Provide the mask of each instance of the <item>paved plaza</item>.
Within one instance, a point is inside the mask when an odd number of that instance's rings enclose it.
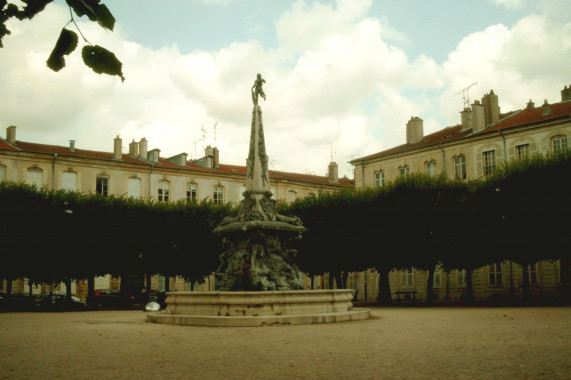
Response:
[[[192,327],[150,324],[146,322],[146,313],[138,310],[55,313],[0,313],[0,379],[571,379],[571,307],[504,308],[426,307],[383,308],[373,307],[370,320],[316,325],[248,327],[236,328]]]

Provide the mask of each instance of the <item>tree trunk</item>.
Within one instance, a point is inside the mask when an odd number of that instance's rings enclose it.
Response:
[[[31,280],[32,279],[28,280],[28,284],[29,288],[28,295],[30,298],[30,300],[33,294],[33,290],[32,288],[33,284]]]
[[[522,299],[524,303],[528,301],[529,281],[529,267],[527,263],[522,263]]]
[[[151,274],[146,274],[146,291],[149,292],[152,290],[151,284],[152,278]]]
[[[334,274],[334,276],[336,284],[336,288],[339,289],[346,289],[345,284],[343,284],[343,277],[341,271],[336,271]]]
[[[311,287],[310,287],[313,291],[314,287],[315,279],[313,275],[310,276],[311,282]]]
[[[65,277],[64,282],[64,283],[66,287],[66,299],[67,301],[71,301],[71,295],[72,297],[71,290],[71,278],[69,277]]]
[[[381,265],[377,269],[379,275],[378,280],[378,285],[379,290],[377,298],[377,302],[379,305],[383,305],[387,306],[392,304],[392,300],[389,279],[388,274],[389,276],[390,269],[383,268]]]
[[[328,285],[329,289],[334,289],[334,277],[333,273],[330,272],[328,276]]]
[[[466,279],[467,291],[466,300],[468,304],[473,304],[474,302],[473,286],[472,279],[472,270],[467,268],[466,273]]]
[[[433,300],[433,292],[434,274],[434,270],[428,270],[427,289],[426,302],[427,304],[431,304]]]
[[[170,290],[170,276],[165,276],[165,292],[169,292]],[[210,280],[209,278],[209,282],[210,284]]]
[[[567,305],[571,304],[571,275],[569,265],[570,265],[570,261],[568,257],[560,258],[560,276],[561,296],[562,302]]]
[[[450,270],[447,269],[445,272],[446,274],[446,297],[445,295],[447,302],[450,298]]]
[[[94,287],[94,280],[95,280],[94,276],[89,276],[87,279],[87,286],[88,288],[87,293],[87,297],[90,298],[93,296],[95,290]]]
[[[7,298],[10,298],[12,294],[12,279],[13,278],[9,277],[7,278],[6,279],[7,283],[6,292]]]

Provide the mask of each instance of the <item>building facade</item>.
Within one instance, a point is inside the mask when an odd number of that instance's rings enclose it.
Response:
[[[447,178],[465,181],[484,178],[504,163],[538,154],[552,153],[569,149],[568,141],[571,135],[571,87],[564,86],[559,103],[550,104],[546,101],[538,107],[530,100],[524,109],[501,114],[497,96],[492,90],[461,112],[461,123],[427,135],[423,134],[423,120],[412,116],[406,125],[406,143],[387,150],[351,160],[354,167],[355,187],[360,188],[381,187],[400,176],[418,172],[433,176],[444,174]],[[526,292],[533,297],[546,299],[562,297],[560,261],[543,261],[530,266],[526,272],[519,264],[508,261],[478,268],[472,272],[473,294],[475,300],[514,299],[521,297],[524,291],[524,272],[528,277]],[[428,272],[412,268],[408,271],[393,270],[388,276],[393,300],[426,300],[428,288]],[[437,266],[434,270],[433,299],[443,301],[463,300],[466,296],[466,271],[445,272]],[[378,293],[378,275],[373,271],[349,275],[349,286],[357,289],[359,301],[373,301]]]

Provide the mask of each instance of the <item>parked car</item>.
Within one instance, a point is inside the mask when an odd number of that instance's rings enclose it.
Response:
[[[103,290],[96,290],[91,297],[88,296],[86,300],[87,306],[90,308],[126,308],[132,306],[135,302],[135,298],[127,293],[122,293],[118,291],[114,290],[105,289]]]
[[[70,300],[67,299],[66,295],[60,292],[54,293],[46,294],[40,296],[37,302],[39,309],[43,311],[83,311],[87,309],[87,305],[78,297],[72,296]]]
[[[0,294],[0,310],[5,311],[32,311],[37,310],[37,305],[35,302],[35,296],[31,296],[26,293],[14,293],[9,296],[5,293]]]

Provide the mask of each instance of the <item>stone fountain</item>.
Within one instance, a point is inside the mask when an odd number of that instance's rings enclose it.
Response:
[[[305,230],[300,219],[294,216],[279,215],[275,209],[276,202],[272,197],[263,128],[262,110],[258,103],[259,97],[266,98],[262,86],[265,81],[259,73],[251,90],[253,104],[249,152],[247,163],[246,190],[237,216],[225,218],[213,232],[223,237],[224,252],[220,256],[221,265],[217,271],[221,292],[172,292],[167,295],[165,311],[147,315],[148,322],[189,325],[232,326],[257,326],[269,324],[301,324],[369,319],[369,310],[352,308],[352,289],[324,290],[304,290],[303,274],[295,263],[296,250],[291,248],[293,240],[298,239]]]

